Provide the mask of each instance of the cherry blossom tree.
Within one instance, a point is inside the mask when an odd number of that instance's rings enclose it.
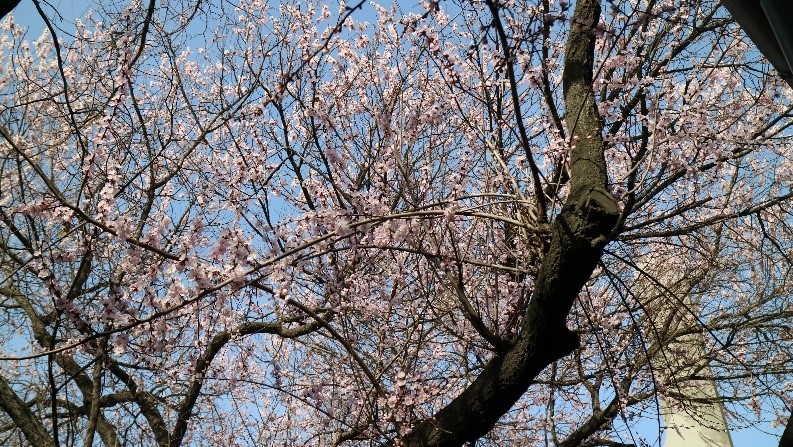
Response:
[[[105,2],[66,30],[49,18],[43,36],[32,36],[9,15],[0,24],[0,151],[0,342],[0,444],[14,446],[361,445],[424,446],[493,445],[619,446],[658,442],[630,429],[633,420],[659,418],[659,403],[694,409],[687,387],[714,382],[731,423],[750,425],[771,414],[786,422],[791,397],[791,228],[790,94],[714,0],[670,0],[425,2],[411,10],[396,4],[293,2]],[[704,341],[696,356],[682,347],[692,339]]]

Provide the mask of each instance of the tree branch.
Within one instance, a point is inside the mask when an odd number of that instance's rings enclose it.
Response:
[[[276,334],[286,338],[294,338],[315,331],[321,327],[320,323],[311,323],[302,325],[296,328],[286,328],[280,323],[249,322],[241,325],[234,331],[224,331],[217,334],[213,337],[203,354],[199,358],[194,369],[194,378],[188,387],[186,395],[178,410],[178,417],[169,441],[170,447],[179,447],[187,431],[188,423],[204,382],[205,375],[214,358],[225,345],[235,336],[242,336],[256,334]]]
[[[53,439],[39,420],[16,394],[3,376],[0,376],[0,407],[9,415],[16,425],[22,432],[31,445],[46,447],[50,446],[55,447],[55,443]]]

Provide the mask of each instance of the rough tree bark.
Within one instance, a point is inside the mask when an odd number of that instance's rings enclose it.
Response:
[[[563,81],[566,121],[571,137],[570,193],[552,228],[552,239],[539,271],[532,297],[525,311],[521,328],[515,340],[506,351],[493,357],[473,383],[432,418],[416,426],[403,442],[407,447],[456,447],[485,435],[526,391],[534,378],[551,363],[573,352],[579,345],[579,337],[566,327],[566,321],[575,299],[595,268],[619,215],[619,210],[613,198],[606,190],[607,178],[602,135],[602,120],[596,108],[592,87],[595,39],[594,29],[600,16],[600,6],[597,0],[579,0],[576,5],[566,48]]]

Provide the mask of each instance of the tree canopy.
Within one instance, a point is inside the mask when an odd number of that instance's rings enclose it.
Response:
[[[793,261],[791,93],[716,0],[599,0],[429,1],[418,4],[227,1],[101,2],[72,24],[36,0],[45,32],[34,36],[8,14],[0,25],[0,236],[0,444],[12,446],[165,446],[220,445],[329,446],[634,446],[660,443],[633,430],[636,421],[659,420],[662,406],[692,412],[706,399],[723,406],[731,427],[788,421],[793,394],[790,272]],[[698,399],[686,390],[708,386],[717,392]]]

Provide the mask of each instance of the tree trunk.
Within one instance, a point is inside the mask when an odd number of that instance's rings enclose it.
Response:
[[[563,78],[567,125],[572,139],[571,166],[571,191],[563,208],[553,223],[551,243],[541,265],[531,299],[524,314],[521,329],[515,341],[507,351],[492,358],[471,385],[429,420],[417,425],[403,441],[407,447],[456,447],[485,435],[525,392],[538,374],[551,363],[573,352],[579,345],[578,337],[566,327],[566,320],[576,298],[595,268],[619,214],[618,206],[606,189],[607,178],[602,135],[602,121],[595,106],[592,84],[595,36],[593,31],[599,19],[600,6],[597,0],[577,1],[567,46]]]
[[[793,447],[793,413],[792,413],[787,423],[784,431],[782,435],[779,443],[779,447]]]

